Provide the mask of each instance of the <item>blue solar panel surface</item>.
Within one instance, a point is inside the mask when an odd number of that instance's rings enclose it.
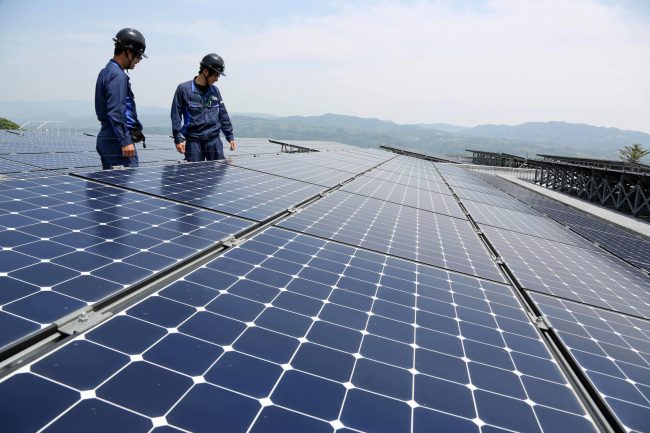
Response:
[[[42,169],[52,170],[72,168],[94,167],[100,165],[97,153],[84,152],[82,153],[68,153],[20,154],[5,155],[3,158]]]
[[[565,300],[535,294],[533,297],[579,365],[585,372],[600,394],[628,431],[647,431],[650,427],[650,322],[636,318]]]
[[[341,191],[336,191],[283,221],[279,223],[279,226],[410,259],[500,281],[504,280],[494,262],[468,222],[464,220]]]
[[[414,187],[410,187],[396,183],[367,176],[364,175],[342,187],[343,191],[351,192],[357,194],[412,207],[465,219],[465,216],[455,199],[451,196],[437,193]]]
[[[295,432],[370,431],[387,433],[445,431],[505,431],[553,432],[566,425],[574,432],[596,431],[509,287],[274,228],[270,228],[90,332],[84,338],[73,341],[0,384],[0,407],[3,419],[12,431],[36,430],[57,431],[88,426],[109,419],[136,431],[148,431],[154,426],[170,426],[194,432],[214,431],[215,426],[227,432]],[[25,417],[25,408],[40,405],[37,392],[53,397],[35,416]]]
[[[508,181],[493,176],[481,175],[500,188],[547,215],[556,221],[569,227],[574,231],[627,261],[646,271],[650,271],[650,239],[586,213],[585,212],[557,202],[540,194]]]
[[[39,293],[61,295],[56,288],[71,280],[92,277],[76,293],[99,289],[98,278],[115,283],[121,289],[131,284],[111,280],[131,273],[95,273],[111,266],[138,266],[154,277],[165,266],[181,265],[227,236],[274,217],[309,197],[316,200],[242,243],[228,244],[225,253],[170,283],[159,283],[155,293],[115,311],[117,315],[0,379],[0,420],[7,431],[215,431],[264,433],[345,432],[595,432],[596,428],[572,385],[558,366],[561,353],[549,351],[547,330],[538,330],[516,292],[480,238],[485,237],[549,320],[552,331],[582,367],[588,391],[599,393],[614,416],[631,431],[645,431],[648,406],[648,333],[646,277],[615,257],[574,236],[482,179],[456,167],[380,152],[324,143],[315,154],[235,156],[231,162],[174,165],[86,174],[112,186],[68,176],[0,182],[0,241],[16,244],[2,247],[1,278],[29,277]],[[443,214],[459,207],[444,181],[448,183],[480,226],[481,232],[459,212],[455,217]],[[48,301],[23,307],[25,315],[51,314],[61,303]],[[337,176],[347,179],[371,169],[362,177],[320,197]],[[164,137],[150,144],[149,152],[171,155]],[[62,277],[62,269],[80,274],[53,286],[42,279]],[[10,329],[6,318],[13,301],[0,306],[0,329]],[[245,216],[249,220],[223,215],[204,208]],[[526,214],[512,210],[512,202],[526,207]],[[39,328],[50,323],[27,320]],[[145,238],[155,239],[156,245],[144,245]],[[96,301],[78,298],[83,306]],[[74,249],[57,251],[55,244]]]
[[[67,315],[151,276],[252,225],[249,221],[199,209],[65,176],[55,176],[29,180],[11,180],[0,183],[0,311],[1,322],[0,348],[9,344]]]
[[[94,172],[79,174],[87,178],[101,181],[113,185],[151,194],[160,197],[215,210],[260,221],[267,219],[324,191],[324,187],[279,177],[230,165],[213,162],[145,167],[137,169]]]
[[[282,155],[284,156],[261,158],[236,158],[228,162],[229,164],[249,169],[272,174],[299,181],[311,183],[328,187],[332,187],[352,178],[354,174],[334,168],[316,166],[313,159],[307,161],[300,155]],[[323,156],[323,165],[327,159]]]
[[[483,230],[488,238],[525,288],[574,300],[650,319],[650,278],[627,264],[605,252],[585,249],[500,229],[484,226]]]
[[[588,241],[579,235],[571,231],[554,221],[541,215],[535,215],[467,200],[462,203],[477,223],[496,227],[555,241],[573,245],[589,249],[598,249],[592,242]]]
[[[0,174],[17,173],[23,172],[36,169],[35,167],[22,163],[0,157]]]

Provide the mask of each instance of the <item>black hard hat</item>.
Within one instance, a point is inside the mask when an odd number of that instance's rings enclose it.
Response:
[[[206,68],[213,72],[217,72],[221,75],[225,76],[225,64],[223,58],[217,54],[211,53],[204,56],[200,64],[201,68]]]
[[[118,46],[124,49],[130,50],[146,58],[148,57],[144,53],[146,48],[146,44],[144,36],[137,30],[132,28],[125,28],[120,30],[113,39],[115,43],[116,47]]]

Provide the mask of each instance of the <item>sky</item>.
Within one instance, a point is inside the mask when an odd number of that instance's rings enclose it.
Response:
[[[217,82],[229,111],[281,115],[317,115],[332,113],[378,118],[404,124],[423,123],[447,123],[464,126],[484,124],[516,124],[535,121],[562,121],[650,132],[650,0],[394,0],[268,1],[148,0],[124,2],[96,0],[0,0],[0,101],[93,100],[96,75],[112,56],[112,38],[122,27],[133,27],[145,34],[148,57],[129,73],[138,106],[169,108],[176,86],[196,75],[201,57],[213,51],[225,58],[227,76]]]

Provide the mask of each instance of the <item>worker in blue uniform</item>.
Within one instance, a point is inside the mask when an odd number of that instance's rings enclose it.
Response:
[[[220,132],[224,134],[230,145],[230,150],[236,150],[236,145],[232,124],[219,90],[214,84],[220,76],[224,76],[225,64],[223,60],[219,55],[212,53],[203,57],[200,66],[199,74],[191,80],[178,85],[172,102],[171,117],[173,137],[177,151],[185,155],[185,159],[189,162],[196,162],[208,160],[225,159],[223,144],[219,136]]]
[[[95,108],[97,117],[101,124],[101,129],[97,138],[96,149],[100,156],[103,169],[109,169],[115,166],[138,167],[138,159],[135,143],[145,140],[142,131],[143,127],[138,119],[135,101],[127,71],[135,67],[145,55],[146,44],[144,36],[136,29],[126,28],[119,31],[113,40],[115,44],[114,56],[100,72],[97,79],[95,93]]]

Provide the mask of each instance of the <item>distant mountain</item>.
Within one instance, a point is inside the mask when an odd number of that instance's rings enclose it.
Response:
[[[611,158],[618,158],[618,149],[633,143],[640,143],[646,148],[650,147],[650,134],[634,131],[628,131],[615,128],[598,127],[585,124],[574,124],[554,121],[556,122],[532,122],[513,126],[503,125],[483,125],[458,131],[459,135],[511,140],[515,142],[530,143],[541,145],[566,147],[580,152],[583,157],[593,156],[594,151],[600,155],[607,155]]]
[[[230,113],[237,137],[253,137],[306,140],[330,140],[365,147],[388,145],[413,148],[436,154],[467,155],[464,149],[472,149],[507,153],[532,158],[537,154],[548,154],[609,159],[618,159],[618,150],[627,144],[638,143],[650,149],[650,134],[640,132],[560,122],[535,122],[512,126],[504,125],[483,125],[470,128],[440,123],[402,125],[391,121],[328,113],[320,116],[291,116],[283,117],[260,113]],[[73,130],[97,133],[99,126],[94,111],[93,103],[89,101],[44,101],[38,102],[0,101],[0,116],[21,124],[29,120],[64,120]],[[170,134],[169,108],[140,106],[138,110],[140,118],[145,127],[145,133]]]

